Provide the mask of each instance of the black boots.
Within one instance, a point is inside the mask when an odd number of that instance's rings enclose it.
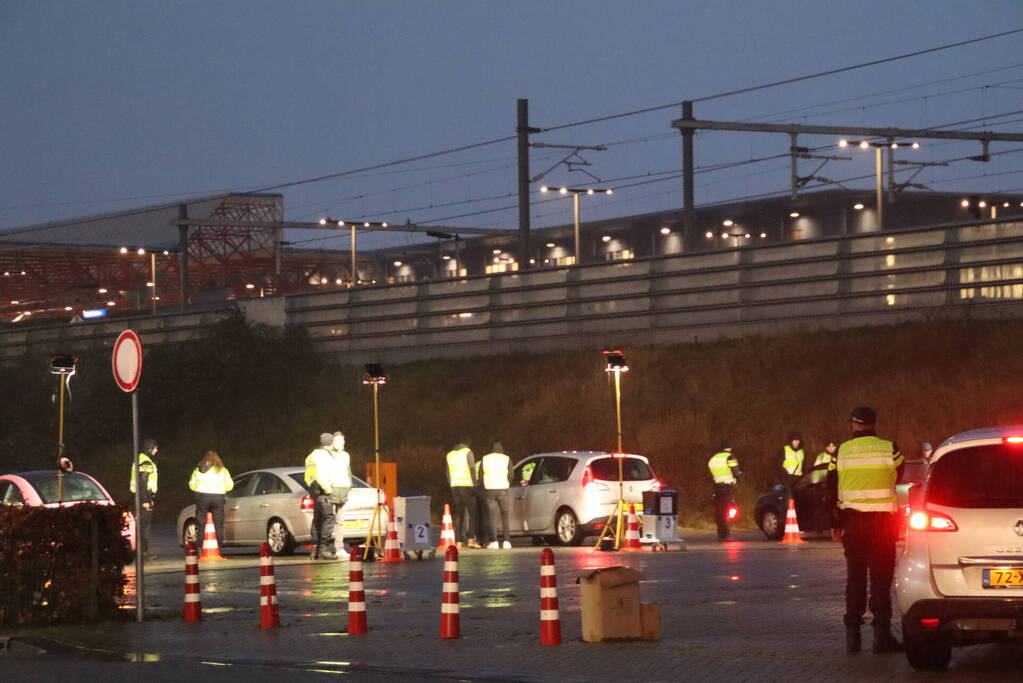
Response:
[[[846,625],[846,653],[853,653],[861,651],[862,643],[860,629],[858,625]]]
[[[901,652],[903,649],[903,644],[892,634],[888,624],[876,624],[872,626],[874,634],[872,648],[872,653],[877,654]]]

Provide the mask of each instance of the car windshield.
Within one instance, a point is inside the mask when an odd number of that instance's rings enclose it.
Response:
[[[646,461],[633,457],[622,458],[622,477],[624,481],[644,481],[656,478]],[[591,461],[589,466],[594,479],[606,481],[618,481],[619,477],[618,466],[618,459],[610,457],[602,457]]]
[[[962,508],[1023,508],[1023,446],[1007,446],[998,444],[965,448],[949,452],[930,466],[930,477],[927,484],[926,501],[938,505]]]
[[[108,501],[109,499],[89,477],[76,472],[67,473],[63,476],[62,493],[58,498],[58,490],[57,475],[55,471],[40,471],[27,473],[21,475],[35,488],[44,504],[63,502],[94,501]]]

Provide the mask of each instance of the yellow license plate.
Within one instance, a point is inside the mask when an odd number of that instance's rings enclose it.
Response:
[[[345,520],[343,524],[343,528],[348,529],[364,528],[368,526],[370,520]]]
[[[983,584],[984,588],[1023,588],[1023,569],[993,569],[983,569]]]

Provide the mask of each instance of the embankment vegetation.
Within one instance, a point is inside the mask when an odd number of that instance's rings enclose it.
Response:
[[[915,453],[921,440],[937,443],[962,429],[1023,421],[1023,321],[961,321],[830,331],[794,331],[787,335],[669,346],[624,348],[632,371],[622,378],[625,449],[648,455],[665,484],[679,489],[684,524],[709,520],[710,485],[705,463],[722,439],[731,439],[745,475],[738,489],[743,510],[751,511],[756,495],[777,482],[781,447],[790,432],[799,432],[814,456],[828,439],[844,439],[849,408],[865,402],[879,410],[881,435],[895,439],[906,453]],[[299,334],[255,327],[231,318],[204,341],[147,349],[140,392],[141,436],[159,439],[160,493],[156,518],[167,523],[193,498],[186,486],[190,471],[208,448],[217,450],[234,474],[258,466],[300,465],[322,431],[345,430],[357,474],[372,457],[371,389],[361,384],[362,366],[318,355],[313,344]],[[420,490],[433,497],[435,513],[446,499],[442,456],[452,444],[464,440],[481,456],[498,439],[514,458],[545,450],[614,449],[613,397],[598,348],[590,350],[427,361],[386,367],[393,379],[380,392],[383,460],[398,462],[400,490]],[[109,351],[84,354],[70,388],[65,439],[77,469],[96,475],[118,499],[126,499],[131,453],[130,399],[116,388],[111,377]],[[58,426],[54,378],[48,374],[48,355],[60,349],[39,349],[36,354],[0,371],[4,399],[0,414],[0,469],[6,472],[54,467]]]

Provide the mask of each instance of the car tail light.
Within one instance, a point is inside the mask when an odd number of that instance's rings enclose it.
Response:
[[[937,629],[940,624],[940,618],[920,618],[919,621],[920,625],[923,629],[932,630]]]
[[[659,491],[663,490],[664,486],[661,481],[655,479],[649,490],[652,491]]]
[[[1023,445],[1023,436],[1007,436],[1003,438],[1003,443],[1009,445],[1019,446]]]
[[[727,516],[728,520],[733,520],[737,518],[739,510],[737,506],[731,503],[727,509]]]
[[[953,532],[959,529],[951,517],[942,513],[930,511],[916,511],[911,514],[909,520],[909,527],[914,530],[921,531],[944,532]]]
[[[301,500],[300,510],[305,511],[314,511],[314,501],[312,497],[308,496],[304,496]]]
[[[592,491],[608,491],[610,490],[607,485],[602,482],[596,480],[589,465],[586,465],[582,479],[582,484],[583,488]]]

